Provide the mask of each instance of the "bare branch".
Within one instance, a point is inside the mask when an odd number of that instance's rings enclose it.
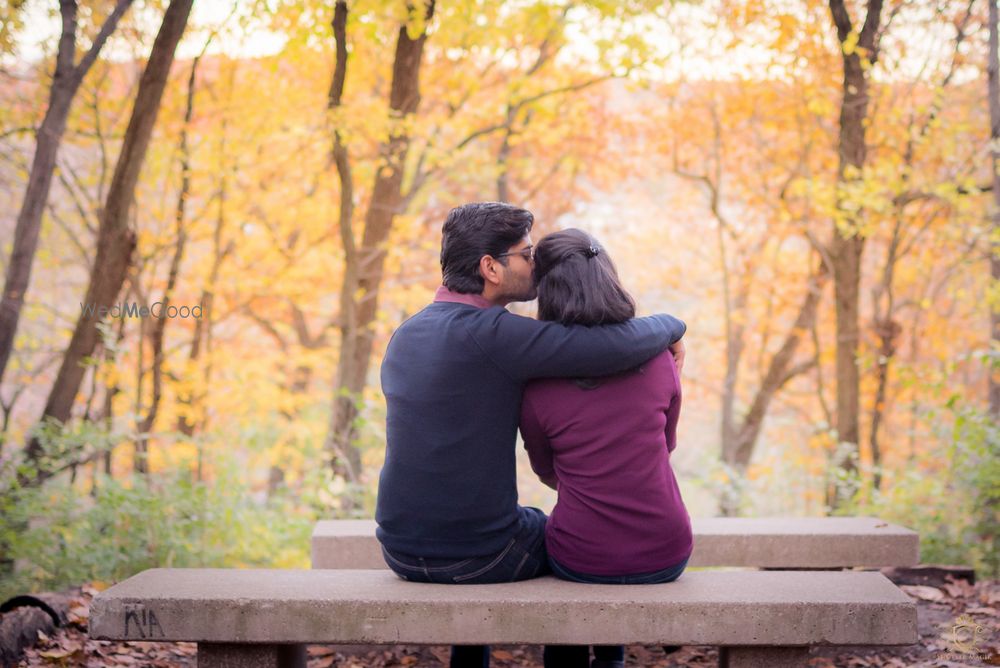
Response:
[[[555,52],[551,47],[551,43],[555,36],[558,29],[565,25],[566,18],[573,5],[571,2],[566,4],[563,8],[559,18],[551,27],[539,46],[539,53],[535,62],[525,73],[526,76],[531,76],[543,67],[551,59]]]
[[[551,89],[519,101],[514,105],[517,110],[550,96],[570,92],[576,92],[606,81],[616,78],[621,78],[616,75],[603,75],[603,76],[590,79],[578,83]]]
[[[111,14],[106,19],[90,48],[73,71],[74,85],[78,86],[93,64],[108,38],[112,34],[121,18],[131,5],[134,0],[119,0]]]
[[[7,137],[18,134],[33,133],[37,132],[37,127],[29,127],[19,127],[0,132],[0,140],[6,139]]]
[[[59,214],[52,202],[48,202],[47,207],[50,216],[64,232],[66,236],[77,250],[82,260],[82,266],[89,267],[92,261],[89,254],[80,241],[79,236],[63,218]]]
[[[947,201],[947,198],[937,193],[918,190],[910,190],[898,194],[893,198],[892,202],[895,206],[902,207],[914,202],[930,200],[936,200]],[[994,189],[991,184],[980,184],[971,189],[961,185],[955,192],[959,195],[978,195],[986,192],[990,192]]]
[[[878,33],[879,26],[883,4],[883,0],[868,0],[866,18],[859,37],[859,45],[869,51],[871,61],[875,62],[879,45],[874,39]]]
[[[87,211],[87,207],[81,201],[74,188],[67,179],[63,169],[58,169],[58,176],[60,181],[70,196],[80,217],[82,222],[93,237],[97,237],[97,227],[91,222],[90,218],[91,214]],[[67,169],[66,171],[72,171]]]
[[[845,42],[852,29],[852,23],[847,9],[843,0],[829,0],[830,11],[838,34],[838,38],[841,43]]]
[[[271,322],[271,321],[261,316],[254,312],[249,303],[245,303],[240,310],[249,317],[256,323],[268,334],[273,338],[283,352],[287,349],[287,344],[283,336],[277,330]]]
[[[818,366],[818,359],[815,357],[802,362],[788,369],[785,375],[779,380],[779,390],[792,379],[797,376],[805,373],[813,368]]]
[[[456,145],[452,150],[456,151],[460,150],[473,141],[478,138],[506,128],[506,123],[499,123],[475,131],[469,135]]]

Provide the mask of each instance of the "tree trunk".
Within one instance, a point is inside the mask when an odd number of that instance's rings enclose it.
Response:
[[[860,342],[859,331],[859,294],[861,263],[864,241],[862,233],[863,212],[857,206],[844,206],[849,183],[861,180],[867,152],[865,133],[869,100],[865,62],[873,64],[877,58],[879,27],[883,0],[868,0],[865,22],[860,33],[855,33],[844,0],[829,0],[831,14],[842,50],[843,76],[838,153],[837,196],[838,218],[835,222],[829,252],[832,259],[836,321],[836,425],[838,436],[838,454],[835,465],[850,476],[856,472],[859,440],[859,410],[860,376],[857,356]],[[834,508],[840,507],[853,497],[855,490],[851,483],[839,486],[833,502]]]
[[[82,361],[93,352],[99,335],[98,324],[100,320],[97,309],[110,309],[118,295],[125,280],[136,244],[136,235],[128,220],[141,167],[149,144],[176,47],[185,29],[193,0],[171,0],[141,78],[136,98],[106,201],[100,217],[96,257],[92,268],[84,305],[95,310],[89,314],[82,309],[42,417],[62,424],[68,419],[85,371]],[[37,461],[42,454],[39,440],[32,437],[27,449],[28,460]],[[47,477],[46,471],[39,469],[36,483]]]
[[[879,337],[878,358],[876,369],[877,385],[872,414],[870,432],[870,444],[873,468],[873,488],[879,491],[882,481],[882,468],[883,464],[881,446],[879,439],[881,425],[884,420],[891,360],[895,357],[898,338],[902,330],[901,326],[890,317],[875,323]]]
[[[390,116],[396,123],[388,140],[380,147],[381,163],[377,169],[370,202],[366,214],[361,244],[356,253],[345,254],[346,266],[341,295],[341,341],[337,372],[335,397],[327,443],[332,458],[342,458],[346,471],[340,471],[335,460],[334,471],[345,472],[350,480],[357,480],[361,470],[360,452],[355,444],[355,426],[361,394],[365,386],[374,342],[374,329],[384,262],[386,255],[385,247],[396,215],[401,212],[402,195],[401,188],[410,140],[406,126],[406,118],[416,112],[419,101],[419,77],[424,45],[427,37],[426,24],[433,16],[435,0],[427,0],[423,23],[424,29],[415,38],[410,36],[406,25],[400,28],[396,46],[390,95]]]
[[[353,228],[353,199],[354,185],[349,153],[339,131],[335,127],[331,157],[336,167],[340,184],[338,229],[345,257],[343,281],[340,297],[339,316],[341,335],[341,347],[335,384],[338,389],[334,402],[331,432],[328,438],[331,449],[331,464],[335,473],[354,480],[361,469],[360,455],[352,444],[353,428],[342,438],[336,438],[340,433],[340,425],[354,420],[354,400],[349,396],[343,396],[340,389],[353,372],[350,366],[354,356],[348,350],[349,342],[357,340],[357,314],[353,301],[358,282],[358,255]],[[336,64],[328,99],[328,109],[334,111],[341,107],[347,67],[346,26],[348,10],[345,0],[337,0],[332,24],[336,45]]]
[[[4,289],[0,306],[0,383],[10,357],[25,293],[29,285],[33,261],[38,242],[43,212],[49,195],[59,147],[64,134],[71,105],[82,81],[120,19],[133,0],[120,0],[106,20],[88,52],[78,65],[74,63],[77,25],[77,3],[73,0],[60,0],[62,26],[48,108],[37,134],[37,141],[24,198],[17,219],[10,262],[7,267]]]
[[[873,489],[880,489],[882,481],[882,456],[880,438],[880,430],[885,414],[891,363],[895,355],[902,328],[895,319],[894,276],[897,263],[903,212],[897,209],[897,219],[887,256],[881,284],[873,292],[873,325],[879,342],[877,350],[876,373],[876,391],[872,409],[872,414],[869,438],[873,468]],[[883,294],[885,298],[885,307],[881,306]]]
[[[721,403],[720,437],[724,462],[731,463],[735,448],[736,435],[735,416],[740,364],[745,347],[744,334],[745,329],[744,325],[749,287],[753,277],[752,271],[743,272],[741,284],[734,300],[731,295],[731,272],[729,268],[725,244],[723,226],[720,221],[716,230],[718,248],[720,256],[720,266],[723,285],[724,314],[726,342],[725,347],[726,371],[723,383]]]
[[[188,144],[188,132],[193,114],[193,102],[199,56],[193,60],[189,76],[184,120],[179,141],[179,150],[181,166],[181,185],[175,210],[176,238],[174,252],[168,272],[167,282],[161,302],[161,310],[165,312],[172,300],[185,250],[187,235],[185,228],[186,203],[189,196],[191,176],[190,155]],[[152,350],[152,395],[149,411],[138,427],[138,438],[142,446],[137,448],[136,463],[141,463],[142,469],[137,471],[148,475],[148,458],[149,435],[153,429],[162,398],[164,357],[163,352],[167,317],[155,319],[150,337]],[[141,450],[141,461],[139,456]]]
[[[227,119],[224,117],[221,124],[221,135],[219,151],[220,159],[218,200],[219,204],[213,236],[213,261],[206,286],[202,290],[199,303],[202,307],[203,317],[196,321],[194,334],[190,346],[188,359],[192,367],[198,362],[211,337],[211,333],[215,290],[222,263],[235,247],[232,240],[223,248],[223,235],[226,225],[226,208],[228,193],[227,165],[225,164]],[[202,408],[204,394],[192,394],[180,396],[177,401],[188,409],[178,417],[176,429],[188,437],[194,434],[198,421],[191,418],[188,414],[197,414]],[[209,379],[210,368],[206,367],[203,378],[206,387]],[[199,470],[201,463],[201,450],[199,445]]]
[[[1000,242],[997,237],[1000,232],[1000,170],[1000,115],[1000,81],[998,77],[998,22],[997,0],[989,0],[989,46],[988,85],[991,132],[991,157],[992,192],[994,200],[994,209],[991,216],[992,226],[991,242],[990,247],[991,289],[1000,284]],[[995,357],[991,356],[988,363],[989,383],[989,411],[994,420],[1000,419],[1000,376],[997,369],[998,363]],[[991,330],[989,346],[994,356],[1000,344],[1000,306],[993,304],[991,311]]]
[[[795,320],[779,349],[771,359],[764,377],[736,433],[731,447],[723,448],[724,461],[740,474],[745,473],[749,465],[771,402],[778,391],[790,380],[815,364],[815,359],[792,366],[796,351],[803,336],[813,328],[816,318],[818,306],[828,274],[826,264],[822,262],[808,281],[808,291],[804,297]],[[723,497],[720,509],[725,516],[737,515],[741,499],[737,489],[731,494]]]
[[[511,141],[514,134],[514,123],[516,119],[518,108],[508,102],[506,114],[505,128],[497,156],[497,201],[506,203],[510,203],[510,192],[509,163],[512,150]]]
[[[100,418],[107,433],[111,433],[114,423],[114,399],[120,392],[119,380],[115,379],[111,384],[106,383],[103,406],[101,412]],[[125,318],[119,322],[114,347],[105,347],[105,361],[110,364],[116,365],[119,347],[125,336]],[[94,464],[102,466],[105,475],[112,477],[112,449],[109,447]]]
[[[835,232],[831,252],[834,274],[834,291],[837,339],[836,344],[836,425],[839,454],[834,465],[849,473],[856,472],[859,435],[859,408],[860,376],[857,355],[860,340],[859,333],[859,308],[860,264],[864,241],[858,234],[845,239],[840,232]],[[845,501],[853,496],[853,489],[844,489],[840,501]]]

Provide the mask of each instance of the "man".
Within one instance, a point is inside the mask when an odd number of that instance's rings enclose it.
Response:
[[[549,572],[544,542],[545,515],[541,510],[517,505],[515,449],[523,384],[534,378],[602,376],[636,367],[681,339],[686,325],[669,315],[660,315],[602,327],[570,327],[511,314],[505,305],[535,298],[531,237],[532,213],[504,203],[474,203],[452,209],[443,227],[441,258],[443,282],[432,303],[400,326],[390,341],[381,369],[382,387],[387,403],[387,442],[385,463],[380,476],[376,513],[377,533],[387,565],[402,578],[413,581],[461,584],[508,582],[536,577]],[[453,650],[451,665],[488,665],[488,648],[468,647]],[[675,354],[684,355],[681,343]]]

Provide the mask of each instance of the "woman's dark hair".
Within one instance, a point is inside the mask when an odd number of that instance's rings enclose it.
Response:
[[[444,286],[455,292],[469,294],[481,294],[484,288],[484,281],[479,272],[479,261],[485,255],[497,256],[507,251],[529,233],[533,224],[533,213],[509,204],[497,202],[468,203],[451,210],[443,226],[441,253],[440,257]],[[500,262],[506,264],[506,258],[499,258]]]
[[[573,228],[547,235],[535,247],[534,276],[538,292],[538,319],[568,324],[598,325],[621,323],[635,316],[635,302],[622,286],[614,265],[606,251],[586,232]]]

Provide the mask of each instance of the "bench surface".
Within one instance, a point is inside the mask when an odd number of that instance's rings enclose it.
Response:
[[[834,517],[830,518],[692,518],[695,545],[689,567],[818,568],[914,566],[919,563],[919,535],[912,530],[874,518],[858,517]],[[312,535],[312,567],[320,569],[363,569],[386,568],[376,537],[374,520],[328,520],[317,522]]]
[[[143,572],[97,595],[90,606],[90,636],[95,639],[192,641],[224,643],[435,644],[698,644],[728,646],[884,645],[909,644],[917,641],[916,605],[881,574],[873,572],[692,571],[671,584],[619,586],[570,583],[549,577],[501,585],[432,585],[402,581],[387,570],[284,570],[154,569]]]

